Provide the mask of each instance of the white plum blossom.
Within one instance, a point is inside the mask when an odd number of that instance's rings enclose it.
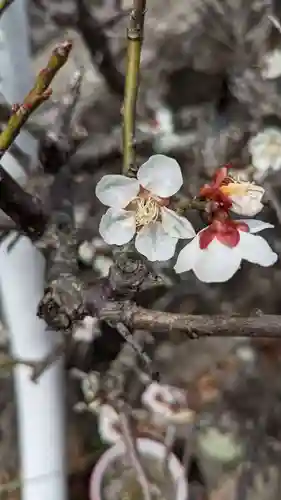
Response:
[[[100,408],[98,416],[98,429],[101,440],[109,444],[114,444],[121,439],[121,435],[118,429],[119,421],[119,417],[117,413],[112,406],[107,404],[103,404]]]
[[[191,421],[193,417],[193,413],[188,406],[187,399],[187,395],[186,391],[170,385],[160,384],[153,381],[146,389],[142,395],[142,402],[151,412],[155,420],[159,423],[171,424],[182,423],[186,423]]]
[[[264,66],[262,69],[261,73],[262,77],[266,80],[269,80],[277,78],[281,76],[281,50],[277,48],[267,53],[266,53],[263,59],[263,62]]]
[[[267,223],[254,219],[234,221],[229,220],[225,222],[214,221],[211,225],[200,231],[192,241],[185,246],[179,254],[175,267],[175,272],[180,273],[192,270],[199,280],[207,283],[224,282],[229,280],[239,269],[243,259],[255,264],[266,267],[273,265],[277,261],[278,256],[270,247],[264,238],[255,234],[266,228],[274,228],[272,224]]]
[[[252,164],[256,171],[254,175],[256,180],[260,180],[264,179],[270,170],[277,171],[281,169],[281,130],[276,127],[267,127],[250,139],[248,144],[248,148],[252,158]]]
[[[159,154],[150,157],[139,169],[136,180],[122,175],[104,175],[96,186],[96,195],[103,204],[110,207],[102,217],[99,228],[100,233],[105,242],[109,244],[122,245],[128,243],[136,233],[135,246],[137,250],[151,261],[162,261],[169,260],[174,254],[177,242],[180,238],[187,239],[195,236],[195,231],[189,221],[168,208],[171,196],[178,192],[182,185],[183,181],[181,170],[176,160]]]
[[[265,192],[264,188],[260,186],[253,183],[241,181],[238,179],[225,186],[221,186],[221,191],[229,197],[232,203],[231,210],[234,213],[241,216],[245,216],[252,217],[258,214],[262,210],[264,206],[261,201],[263,197]]]

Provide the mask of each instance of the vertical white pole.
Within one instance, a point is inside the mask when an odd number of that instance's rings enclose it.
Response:
[[[21,463],[22,500],[66,500],[66,495],[64,400],[64,386],[62,362],[57,362],[44,373],[36,385],[30,379],[30,368],[19,365],[15,370],[15,378],[19,432],[19,443]],[[52,349],[59,338],[54,332],[46,331],[45,323],[36,317],[36,309],[43,292],[45,263],[43,258],[32,245],[28,239],[23,237],[9,254],[7,250],[7,241],[0,248],[0,278],[1,294],[6,320],[10,335],[12,353],[15,357],[37,360],[41,359]],[[24,96],[34,83],[29,52],[28,29],[25,0],[16,0],[3,15],[0,24],[0,89],[9,103],[21,102]],[[2,166],[15,178],[24,177],[20,166],[8,152],[1,161]],[[26,133],[21,133],[16,143],[36,160],[36,142]]]

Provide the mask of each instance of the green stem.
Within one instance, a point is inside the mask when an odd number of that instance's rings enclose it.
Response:
[[[15,0],[1,0],[0,3],[0,17],[2,16],[7,9],[14,1]]]
[[[0,159],[11,145],[19,133],[21,129],[31,114],[31,113],[35,111],[39,105],[50,97],[51,93],[51,89],[48,88],[51,82],[58,71],[65,63],[72,47],[72,43],[69,41],[63,41],[54,49],[46,67],[38,74],[34,86],[24,99],[22,105],[14,105],[12,109],[12,114],[6,126],[0,135]]]
[[[135,166],[135,133],[136,109],[139,81],[140,68],[141,50],[142,45],[144,20],[146,5],[146,0],[134,0],[133,8],[130,15],[129,24],[127,32],[128,43],[127,56],[127,63],[125,85],[125,91],[123,113],[123,173],[129,175]]]

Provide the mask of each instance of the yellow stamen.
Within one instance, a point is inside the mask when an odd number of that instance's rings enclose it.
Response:
[[[230,196],[233,195],[243,196],[247,194],[250,184],[251,183],[244,182],[246,183],[235,182],[225,185],[221,186],[221,191],[225,194]]]
[[[136,224],[137,228],[148,224],[152,222],[156,222],[159,216],[160,210],[159,204],[152,197],[146,198],[138,197],[134,200],[136,204]]]

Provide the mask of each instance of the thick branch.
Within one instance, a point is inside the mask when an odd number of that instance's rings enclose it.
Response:
[[[103,309],[100,315],[100,319],[116,322],[120,321],[126,324],[129,328],[147,330],[157,333],[171,333],[174,331],[181,331],[191,339],[196,339],[202,337],[243,337],[258,338],[262,337],[273,338],[281,338],[281,316],[275,315],[264,315],[252,317],[228,316],[211,316],[203,315],[199,316],[160,312],[146,309],[132,305],[121,305],[111,303],[108,307]]]
[[[51,93],[51,89],[48,88],[51,82],[58,71],[64,64],[67,60],[69,54],[72,47],[72,43],[68,41],[63,41],[54,49],[46,67],[38,74],[34,87],[28,94],[21,105],[14,105],[11,116],[7,125],[0,135],[0,160],[7,149],[8,149],[33,111],[35,111],[39,105],[50,97]]]
[[[146,0],[134,0],[133,9],[131,13],[127,33],[128,42],[127,57],[127,61],[124,102],[123,115],[123,173],[128,174],[135,164],[135,133],[136,109],[139,81],[140,65],[144,20],[146,4]]]
[[[41,237],[45,230],[48,221],[48,217],[43,208],[42,204],[39,199],[32,196],[24,191],[21,187],[4,169],[0,164],[0,207],[14,222],[20,230],[33,240]]]

